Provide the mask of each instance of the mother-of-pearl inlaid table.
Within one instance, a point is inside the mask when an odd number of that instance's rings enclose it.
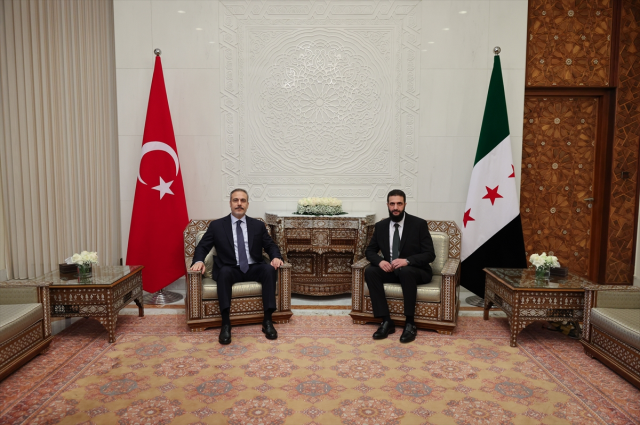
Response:
[[[534,269],[485,268],[486,280],[484,302],[484,320],[488,320],[489,309],[494,304],[501,308],[507,316],[510,326],[511,335],[510,344],[513,348],[517,346],[517,335],[528,325],[536,321],[566,321],[577,322],[582,320],[584,313],[584,287],[594,283],[586,279],[570,273],[565,277],[553,276],[548,279],[536,279]]]
[[[292,264],[292,293],[319,296],[333,295],[351,292],[352,271],[351,265],[363,257],[366,246],[372,235],[375,218],[375,213],[351,213],[333,216],[296,215],[290,212],[267,212],[266,223],[270,226],[276,242],[279,246],[286,261]]]
[[[108,331],[110,344],[115,342],[115,331],[118,312],[133,300],[138,307],[140,317],[144,317],[144,310],[142,302],[142,274],[143,266],[92,266],[92,276],[79,282],[77,276],[61,274],[56,270],[31,280],[34,282],[49,282],[51,313],[51,317],[78,317],[93,318],[99,321]]]

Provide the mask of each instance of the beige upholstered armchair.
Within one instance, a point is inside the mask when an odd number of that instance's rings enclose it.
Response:
[[[585,289],[585,303],[583,332],[581,341],[586,354],[596,358],[640,389],[640,287],[634,286],[588,285]]]
[[[34,357],[47,349],[52,339],[50,309],[49,288],[47,283],[37,283],[26,281],[11,281],[7,282],[0,282],[0,381],[5,378]]]
[[[213,258],[216,254],[214,247],[205,258],[206,271],[204,275],[199,272],[192,272],[190,268],[196,247],[212,220],[191,220],[184,232],[184,247],[185,263],[187,274],[186,317],[188,325],[192,331],[202,331],[208,327],[220,327],[222,322],[217,293],[217,284],[212,278]],[[262,322],[264,313],[263,309],[261,284],[257,282],[240,282],[233,285],[230,315],[232,325]],[[278,274],[276,290],[276,302],[277,308],[272,317],[274,323],[287,323],[292,315],[291,308],[291,264],[285,262],[278,270]]]
[[[444,334],[451,334],[456,325],[459,306],[460,256],[461,233],[454,221],[428,221],[429,228],[433,241],[436,255],[436,259],[431,265],[433,272],[433,277],[430,283],[418,286],[415,321],[417,328],[432,329]],[[368,288],[364,278],[364,271],[369,264],[368,259],[364,258],[352,265],[353,280],[352,285],[352,310],[350,314],[354,323],[381,322],[374,317]],[[396,325],[404,325],[404,309],[402,291],[400,284],[386,283],[384,285],[391,316]]]

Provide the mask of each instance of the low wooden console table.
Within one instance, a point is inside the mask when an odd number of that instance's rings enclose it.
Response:
[[[570,273],[565,277],[552,276],[548,279],[539,280],[535,278],[535,269],[485,268],[486,280],[484,303],[484,320],[488,320],[490,307],[495,304],[503,310],[508,317],[511,333],[510,344],[513,348],[517,346],[517,335],[528,325],[536,321],[581,321],[584,314],[584,286],[593,282]]]
[[[61,275],[57,270],[46,274],[33,280],[49,282],[51,311],[51,317],[78,317],[93,318],[101,322],[109,333],[109,343],[115,342],[115,331],[118,312],[133,300],[138,307],[140,317],[144,317],[144,309],[142,303],[142,272],[143,266],[93,266],[92,275],[87,282],[79,283],[77,277]]]
[[[351,265],[363,257],[367,242],[370,240],[375,222],[375,213],[352,213],[334,216],[320,216],[298,215],[287,212],[266,213],[266,223],[270,226],[276,242],[281,249],[286,261],[292,264],[292,293],[317,296],[325,296],[351,292],[352,271]]]

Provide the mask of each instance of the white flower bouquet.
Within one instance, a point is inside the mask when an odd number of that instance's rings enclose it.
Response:
[[[82,251],[81,254],[75,253],[70,257],[65,260],[67,264],[88,265],[94,264],[98,264],[98,256],[97,252]]]
[[[547,277],[551,267],[560,267],[560,264],[556,256],[551,255],[547,256],[545,251],[541,254],[532,254],[529,259],[531,263],[536,269],[536,276],[543,277]]]
[[[324,197],[320,198],[316,197],[310,197],[306,198],[303,198],[298,201],[296,214],[309,215],[334,215],[347,214],[342,211],[342,201],[335,198]]]

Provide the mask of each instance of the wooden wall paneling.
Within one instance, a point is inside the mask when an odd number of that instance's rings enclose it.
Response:
[[[637,185],[640,126],[640,4],[637,0],[623,0],[620,18],[620,40],[616,108],[611,175],[611,185],[605,282],[610,283],[629,283],[633,282],[635,252],[635,231],[637,227],[637,199],[638,190]]]
[[[598,113],[601,96],[566,96],[530,95],[525,98],[521,201],[521,213],[527,253],[550,251],[557,256],[562,264],[569,267],[572,272],[586,276],[591,274],[591,260],[593,203],[583,201],[593,196],[595,168],[596,139],[598,134]]]
[[[527,87],[540,87],[561,86],[578,87],[582,86],[599,87],[609,86],[611,71],[611,46],[614,11],[613,0],[561,0],[550,2],[546,0],[529,0],[529,13],[526,81]]]

